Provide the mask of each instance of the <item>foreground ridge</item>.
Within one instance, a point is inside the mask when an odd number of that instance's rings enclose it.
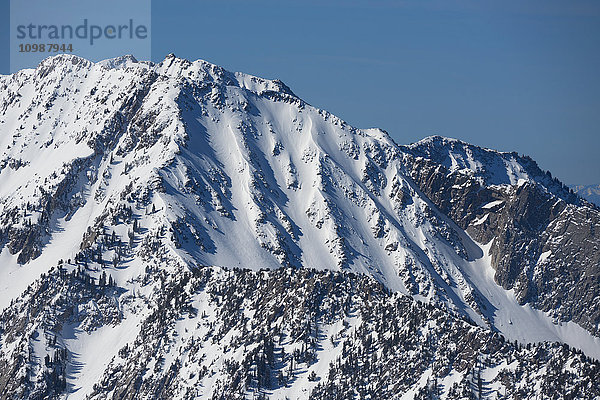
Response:
[[[349,273],[284,268],[270,271],[229,270],[208,267],[182,273],[178,279],[157,271],[154,278],[162,282],[134,340],[120,348],[87,398],[144,398],[245,398],[250,394],[276,398],[391,398],[411,392],[418,399],[440,398],[445,399],[484,398],[593,398],[600,395],[600,386],[596,378],[600,372],[600,363],[564,345],[548,343],[523,346],[506,341],[502,336],[404,295],[391,293],[375,280],[366,276]],[[106,324],[117,325],[122,317],[119,308],[129,308],[134,303],[127,299],[119,306],[115,300],[118,289],[104,283],[97,284],[81,270],[54,269],[26,291],[25,296],[10,307],[1,319],[8,346],[19,343],[13,355],[13,369],[1,367],[0,388],[23,398],[51,397],[64,389],[70,363],[76,363],[77,353],[69,351],[60,333],[63,326],[76,323],[91,333]],[[26,349],[43,339],[56,355],[37,367]],[[18,322],[26,308],[30,317],[25,327],[31,336],[18,341]],[[43,312],[52,304],[61,304],[55,313]]]

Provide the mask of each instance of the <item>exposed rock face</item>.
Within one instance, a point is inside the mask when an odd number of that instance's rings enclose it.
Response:
[[[490,244],[489,251],[496,281],[506,289],[514,289],[520,303],[530,303],[562,320],[573,320],[598,335],[600,323],[600,289],[598,283],[600,279],[600,209],[580,199],[557,181],[541,171],[531,160],[512,153],[499,153],[445,138],[434,137],[408,147],[409,169],[412,177],[429,199],[480,243]],[[497,165],[501,163],[518,165],[518,171],[501,178],[498,173],[480,168],[463,168],[457,163],[449,167],[447,160],[461,158],[472,165]]]

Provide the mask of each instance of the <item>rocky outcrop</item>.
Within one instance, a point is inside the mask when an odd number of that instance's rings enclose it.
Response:
[[[600,333],[600,311],[596,305],[600,303],[600,209],[578,198],[554,180],[549,180],[542,171],[512,183],[493,184],[475,169],[448,168],[443,162],[449,151],[447,147],[431,152],[419,151],[419,143],[409,150],[406,164],[410,174],[422,192],[438,207],[478,242],[489,245],[489,253],[495,272],[495,281],[506,289],[514,289],[518,300],[548,312],[561,321],[575,321],[596,335]],[[475,159],[481,165],[485,165],[485,160]],[[470,145],[462,144],[468,148],[477,148]]]

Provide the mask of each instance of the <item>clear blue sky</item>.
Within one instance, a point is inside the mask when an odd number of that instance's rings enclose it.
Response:
[[[491,1],[419,0],[409,1],[347,0],[343,1],[233,0],[204,1],[152,0],[152,58],[158,62],[169,52],[188,59],[202,58],[230,69],[282,80],[298,95],[313,105],[329,110],[357,127],[379,127],[387,130],[398,143],[408,143],[432,134],[454,137],[491,148],[528,154],[566,183],[600,183],[600,2],[593,0],[513,0]]]

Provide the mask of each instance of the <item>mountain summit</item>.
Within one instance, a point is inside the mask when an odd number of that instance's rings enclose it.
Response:
[[[279,397],[332,398],[349,384],[361,398],[371,389],[377,398],[429,392],[456,399],[479,378],[479,391],[513,390],[532,395],[553,393],[553,377],[546,375],[546,386],[528,387],[514,371],[514,359],[533,378],[545,373],[533,367],[535,360],[552,361],[558,370],[577,359],[586,369],[565,378],[570,389],[599,393],[598,384],[585,386],[600,357],[599,279],[600,273],[600,210],[577,196],[528,157],[485,149],[452,139],[431,137],[407,146],[398,145],[381,129],[354,129],[342,120],[301,100],[283,82],[230,72],[203,60],[192,62],[170,55],[158,65],[125,57],[95,64],[72,55],[47,58],[38,67],[0,78],[0,364],[0,393],[17,393],[7,399],[66,395],[70,398],[242,398],[250,393]],[[399,372],[393,379],[380,368],[399,369],[403,359],[393,358],[403,345],[416,348],[423,380]],[[351,370],[360,364],[381,383],[378,388],[353,381]],[[470,350],[457,350],[449,360],[445,349],[467,338]],[[521,345],[542,342],[562,342],[572,347],[546,344]]]

